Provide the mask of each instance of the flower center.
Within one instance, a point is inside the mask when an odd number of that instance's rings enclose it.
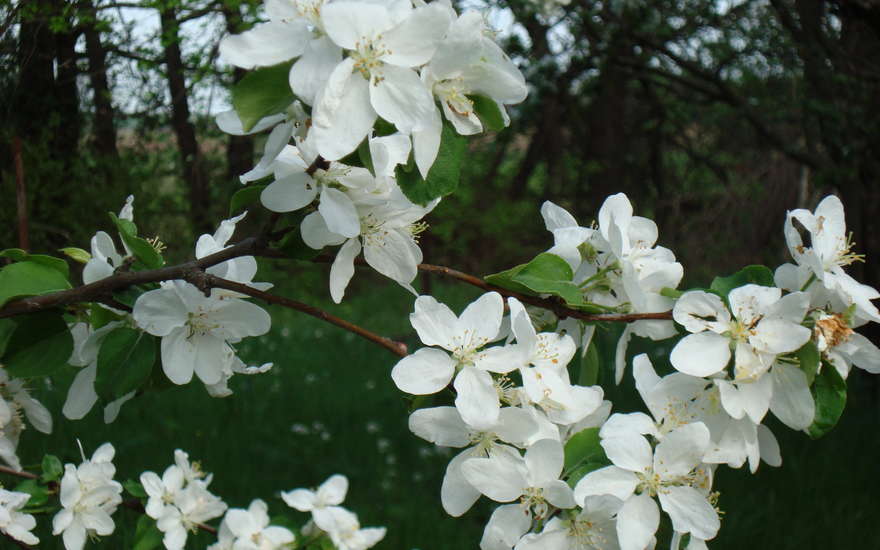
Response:
[[[820,343],[824,341],[824,349],[833,348],[849,340],[854,331],[849,326],[840,313],[834,313],[836,314],[823,316],[816,321],[814,331],[815,336]]]
[[[207,334],[220,326],[220,325],[210,319],[205,311],[200,310],[195,312],[189,312],[186,323],[188,331],[187,339],[197,336],[202,336]]]
[[[464,117],[469,117],[473,112],[473,103],[470,99],[466,97],[462,79],[459,78],[442,81],[434,85],[434,91],[449,108],[454,112]]]
[[[354,70],[360,72],[363,77],[375,84],[381,81],[384,77],[378,74],[383,64],[382,58],[391,53],[381,42],[382,36],[378,35],[375,39],[371,40],[364,37],[360,40],[356,42],[355,49],[350,55],[354,60]]]
[[[535,487],[527,487],[524,490],[521,502],[522,507],[527,510],[531,509],[533,512],[536,518],[542,518],[546,516],[550,506],[547,503],[543,494],[543,489]]]
[[[582,520],[575,518],[569,521],[568,526],[569,536],[577,541],[576,548],[604,548],[608,543],[608,538],[604,533],[605,527],[587,520]]]

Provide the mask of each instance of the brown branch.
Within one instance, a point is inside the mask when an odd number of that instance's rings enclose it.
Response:
[[[194,260],[181,264],[157,269],[134,272],[118,272],[111,276],[93,283],[62,291],[15,300],[0,308],[0,318],[36,312],[77,303],[103,301],[111,300],[113,292],[133,286],[169,280],[184,279],[188,273],[201,271],[206,268],[237,257],[251,255],[258,250],[265,250],[264,238],[250,237],[228,248],[200,259]]]
[[[406,344],[379,335],[359,326],[310,305],[280,296],[261,291],[240,283],[220,278],[203,272],[199,273],[191,272],[184,279],[200,288],[222,288],[260,299],[270,304],[279,305],[299,311],[340,327],[356,334],[373,343],[378,344],[396,355],[404,358],[408,353]]]
[[[569,317],[584,321],[599,322],[632,322],[642,320],[667,320],[672,319],[671,312],[616,314],[595,314],[587,313],[571,308],[552,298],[542,298],[523,294],[490,284],[478,277],[448,267],[429,264],[419,264],[418,268],[422,271],[435,274],[461,281],[486,291],[494,291],[504,296],[513,297],[524,303],[552,311],[559,319]]]
[[[37,479],[40,477],[38,475],[28,472],[16,470],[8,467],[0,466],[0,473],[14,476],[19,477],[26,479]]]
[[[26,544],[16,539],[11,535],[7,533],[3,533],[5,537],[12,541],[15,544],[19,547],[25,549],[32,549],[33,547]]]
[[[543,298],[524,294],[490,284],[476,276],[444,266],[429,264],[418,264],[418,270],[425,272],[435,274],[457,280],[476,287],[488,292],[494,291],[504,296],[515,298],[524,303],[552,311],[560,319],[571,317],[582,321],[597,322],[633,322],[641,320],[672,320],[672,311],[649,313],[610,314],[597,314],[587,313],[571,308],[554,298]],[[326,255],[322,255],[314,258],[314,262],[327,263],[332,263],[333,257]],[[367,265],[363,258],[355,258],[355,265]],[[267,251],[273,257],[279,257],[276,251]],[[256,254],[262,255],[261,251]]]
[[[322,156],[318,155],[315,159],[306,170],[306,172],[309,176],[313,176],[315,172],[319,169],[326,170],[330,168],[330,162],[324,159]]]

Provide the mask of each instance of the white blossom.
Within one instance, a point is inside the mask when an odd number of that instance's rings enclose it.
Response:
[[[62,508],[53,518],[53,535],[61,534],[66,550],[80,550],[84,547],[87,536],[106,536],[114,531],[115,525],[111,516],[122,501],[122,485],[112,479],[116,471],[112,463],[115,451],[111,443],[105,443],[97,449],[90,460],[84,459],[81,465],[65,464],[65,472],[60,484],[60,501]]]
[[[30,498],[30,494],[0,489],[0,531],[16,540],[29,545],[39,544],[39,539],[31,532],[37,524],[33,515],[20,512]]]

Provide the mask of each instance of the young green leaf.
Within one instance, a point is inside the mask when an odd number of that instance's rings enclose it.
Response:
[[[140,388],[149,377],[154,363],[156,350],[156,338],[141,331],[125,327],[121,327],[113,330],[105,336],[98,354],[97,371],[95,382],[95,392],[106,401],[112,401]]]
[[[814,439],[818,439],[830,431],[837,423],[845,408],[847,397],[847,389],[846,382],[831,364],[823,361],[822,367],[811,388],[816,406],[816,411],[813,423],[807,430],[808,435]]]
[[[230,203],[229,215],[232,216],[239,212],[246,206],[260,201],[260,195],[267,185],[250,185],[236,191],[231,198]]]
[[[2,361],[10,375],[17,378],[26,378],[47,376],[65,365],[73,350],[73,340],[64,318],[57,312],[47,311],[15,317],[16,327],[7,345]]]
[[[162,547],[163,541],[163,533],[156,527],[156,521],[148,516],[144,515],[139,518],[136,526],[135,539],[132,550],[151,550]]]
[[[74,247],[67,247],[58,250],[63,253],[75,261],[79,263],[86,264],[91,258],[91,254],[87,251],[80,248]]]
[[[573,274],[571,268],[565,260],[553,254],[547,253],[541,253],[528,263],[494,274],[485,277],[486,282],[500,287],[530,295],[547,294],[561,297],[569,305],[575,307],[586,305],[579,288],[572,282]]]
[[[164,260],[157,250],[146,240],[137,236],[137,228],[135,224],[128,220],[118,218],[115,214],[110,213],[111,218],[116,225],[120,233],[121,238],[131,251],[134,256],[144,264],[148,269],[156,269],[164,265]]]
[[[49,491],[47,487],[40,484],[38,480],[34,479],[27,479],[16,485],[13,490],[31,495],[27,503],[28,508],[40,506],[48,502],[49,496]]]
[[[754,284],[771,287],[775,285],[773,273],[770,269],[762,265],[750,265],[729,276],[723,277],[715,277],[710,285],[710,289],[718,293],[725,298],[731,290],[749,284]]]
[[[12,319],[6,318],[4,319],[0,319],[0,357],[3,357],[8,343],[12,336],[17,326],[15,322]]]
[[[401,189],[410,201],[416,204],[425,205],[437,198],[451,194],[456,190],[459,181],[462,159],[465,153],[467,142],[448,122],[444,122],[441,137],[441,141],[437,157],[428,174],[427,179],[422,179],[421,175],[418,170],[405,166],[397,166],[396,171],[397,180]]]
[[[42,462],[42,474],[41,479],[45,482],[56,481],[62,476],[64,468],[59,458],[53,455],[44,455]]]
[[[249,131],[263,118],[270,115],[284,112],[296,98],[291,90],[288,77],[292,62],[285,62],[277,65],[255,69],[242,78],[232,89],[232,104],[242,123],[244,131]]]
[[[60,272],[65,278],[69,278],[69,266],[65,260],[51,256],[39,254],[31,254],[21,249],[15,248],[11,248],[0,251],[0,257],[6,257],[16,262],[29,261],[41,264],[56,270]]]
[[[483,124],[484,130],[496,132],[503,130],[505,126],[504,120],[504,116],[497,102],[488,97],[480,95],[472,95],[467,96],[473,103],[474,111],[477,115]]]
[[[130,494],[136,498],[147,498],[148,495],[140,482],[131,479],[127,479],[122,484],[125,490]]]
[[[598,380],[600,364],[600,357],[598,349],[598,341],[590,341],[590,345],[581,359],[581,365],[578,380],[578,385],[583,386],[592,386],[597,384]]]
[[[26,260],[7,265],[0,270],[0,307],[14,298],[44,294],[72,288],[66,277],[59,270],[36,261]],[[62,260],[57,260],[61,262],[67,264]]]
[[[799,367],[807,377],[808,385],[812,386],[820,365],[821,356],[816,344],[813,340],[809,340],[805,345],[795,352],[795,355],[799,361]]]
[[[568,475],[586,464],[591,463],[606,465],[610,463],[608,460],[604,450],[600,445],[599,428],[587,428],[573,435],[565,445],[564,452],[564,464],[563,475]]]

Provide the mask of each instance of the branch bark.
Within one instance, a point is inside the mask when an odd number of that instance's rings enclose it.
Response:
[[[381,346],[398,356],[403,357],[409,355],[405,344],[377,334],[357,325],[328,313],[316,307],[290,299],[255,289],[244,284],[220,278],[210,274],[204,273],[202,275],[192,274],[187,280],[197,286],[209,288],[222,288],[260,299],[270,304],[275,304],[302,312],[354,333],[371,342]]]

